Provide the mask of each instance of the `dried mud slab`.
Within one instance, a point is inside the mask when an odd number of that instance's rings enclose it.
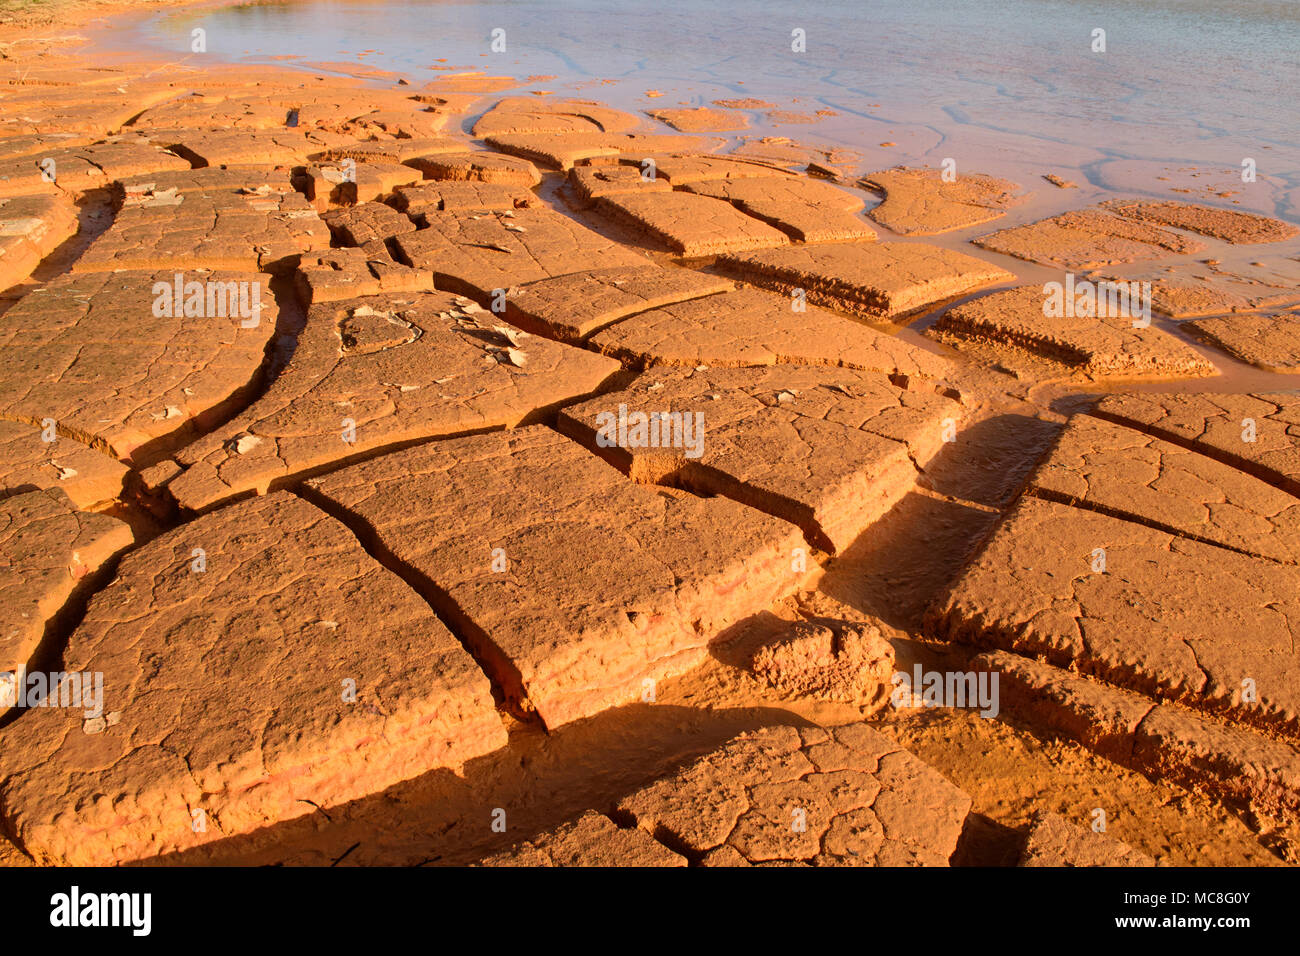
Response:
[[[288,272],[302,254],[329,248],[329,230],[306,198],[292,189],[284,170],[197,170],[183,174],[131,179],[121,184],[120,206],[112,225],[93,242],[71,268],[74,273],[169,268],[180,270],[215,269],[254,272]]]
[[[1019,865],[1026,867],[1151,867],[1156,865],[1152,858],[1115,839],[1069,822],[1058,814],[1043,813],[1036,819],[1029,832]]]
[[[729,203],[705,196],[675,191],[664,193],[621,193],[603,197],[597,205],[601,211],[652,237],[679,255],[699,257],[787,244],[791,241],[784,233],[740,211]]]
[[[420,171],[427,180],[471,181],[509,185],[527,189],[540,183],[541,176],[536,167],[526,159],[499,153],[483,152],[463,152],[459,153],[442,153],[405,160],[406,164]]]
[[[258,829],[362,797],[434,769],[460,770],[465,762],[504,746],[507,737],[485,676],[427,606],[402,580],[370,557],[343,524],[287,492],[236,504],[155,539],[123,558],[114,581],[94,597],[65,654],[67,669],[104,673],[104,717],[86,718],[80,708],[31,711],[0,734],[5,780],[0,786],[0,810],[28,852],[45,864],[103,865],[147,858]],[[194,572],[195,548],[203,548],[204,572]]]
[[[639,829],[621,829],[604,815],[589,811],[576,820],[562,825],[500,853],[485,858],[477,865],[496,867],[687,867],[686,859],[654,840],[652,836]]]
[[[1176,704],[1156,703],[1150,698],[1007,652],[990,652],[977,657],[972,666],[1000,672],[999,686],[1003,707],[1039,730],[1078,741],[1103,756],[1157,778],[1167,779],[1192,790],[1274,820],[1294,820],[1300,817],[1300,755],[1289,745],[1243,727],[1200,716]]]
[[[151,131],[148,135],[149,141],[158,146],[165,146],[197,167],[288,166],[303,164],[312,155],[346,138],[340,137],[333,139],[316,134],[311,136],[299,130],[231,130],[201,128],[189,128]]]
[[[1076,369],[1086,375],[1155,378],[1187,378],[1217,374],[1214,366],[1194,349],[1155,326],[1135,327],[1133,317],[1045,316],[1046,296],[1040,286],[1024,286],[990,293],[949,310],[935,325],[931,334],[945,341],[985,343],[998,348],[1020,348]]]
[[[1185,325],[1193,334],[1239,359],[1264,370],[1277,373],[1300,373],[1300,313],[1279,313],[1271,315],[1242,315],[1223,318],[1210,318],[1190,322]]]
[[[995,220],[1005,215],[1005,209],[1017,203],[1018,184],[982,174],[964,174],[949,182],[943,180],[941,170],[898,167],[866,175],[858,182],[861,187],[883,195],[885,199],[868,213],[871,218],[892,231],[904,235],[935,235]]]
[[[413,269],[394,261],[382,240],[368,243],[362,248],[345,247],[306,257],[300,262],[294,277],[296,293],[304,305],[385,294],[434,292],[433,274],[428,270]]]
[[[158,171],[188,170],[192,166],[188,160],[156,146],[138,143],[103,143],[96,145],[52,150],[35,155],[0,162],[0,196],[15,196],[34,193],[69,193],[76,195],[92,189],[105,188],[118,179]]]
[[[804,289],[808,301],[868,317],[902,318],[929,305],[966,293],[983,285],[1014,280],[1014,275],[979,259],[939,247],[916,243],[828,243],[722,256],[719,261],[726,268],[753,283],[787,294]]]
[[[646,110],[646,114],[681,132],[691,133],[698,132],[743,130],[749,127],[748,118],[742,113],[705,107],[675,109],[671,108]]]
[[[861,724],[828,729],[779,727],[743,734],[681,771],[621,800],[617,812],[694,862],[710,866],[788,865],[849,866],[947,866],[972,803],[970,797],[894,742]]]
[[[87,591],[106,564],[132,544],[133,535],[128,525],[107,515],[80,513],[60,489],[27,492],[0,500],[0,604],[4,609],[4,627],[0,634],[0,715],[25,702],[29,689],[23,675],[46,636],[46,630],[75,594]],[[0,755],[1,772],[9,754]]]
[[[658,177],[648,178],[639,167],[624,165],[594,165],[590,166],[574,166],[570,171],[568,180],[573,192],[584,206],[592,206],[602,197],[631,193],[656,192],[669,192],[673,188],[666,180]]]
[[[79,90],[72,94],[62,89],[37,87],[5,95],[0,100],[0,136],[46,135],[56,133],[88,133],[100,138],[117,131],[126,123],[151,106],[176,96],[179,90],[166,85],[151,87],[141,85],[122,93],[112,90]]]
[[[79,226],[78,210],[63,196],[33,195],[13,198],[0,199],[0,289],[7,289],[27,279],[39,263],[65,241],[77,233]]]
[[[1111,200],[1101,204],[1103,208],[1122,218],[1135,222],[1156,224],[1186,230],[1237,244],[1265,243],[1282,241],[1300,234],[1300,228],[1280,220],[1239,211],[1172,201],[1132,200]]]
[[[260,399],[224,427],[178,451],[174,460],[183,470],[165,483],[169,495],[184,508],[198,512],[248,492],[266,493],[267,488],[378,449],[479,430],[517,426],[558,405],[589,395],[620,368],[613,360],[519,332],[470,302],[460,306],[450,295],[425,293],[399,297],[382,296],[313,305],[291,362]],[[157,480],[159,472],[146,472],[145,478]]]
[[[819,365],[939,378],[950,368],[947,359],[854,321],[811,306],[795,313],[789,300],[755,289],[747,288],[638,313],[592,335],[589,345],[624,362],[645,367],[663,365],[693,368],[701,365],[716,366]]]
[[[317,210],[322,212],[332,206],[356,204],[370,202],[392,194],[397,188],[421,181],[421,172],[404,165],[374,161],[357,163],[349,167],[340,162],[313,163],[292,177],[296,189],[304,194]]]
[[[1057,442],[1029,479],[1029,488],[1037,495],[1092,509],[1249,554],[1293,564],[1300,563],[1300,500],[1260,479],[1208,457],[1140,431],[1086,415],[1074,415],[1058,438]]]
[[[112,501],[120,495],[128,469],[116,459],[66,438],[48,442],[43,440],[43,429],[23,422],[0,421],[0,499],[34,490],[57,488],[64,492],[76,508],[84,510]]]
[[[1220,460],[1300,497],[1300,392],[1273,392],[1269,393],[1147,394],[1118,394],[1104,397],[1092,411],[1095,416],[1133,427]]]
[[[1300,621],[1300,568],[1259,559],[1114,517],[1037,498],[1023,497],[959,578],[928,612],[928,626],[942,638],[1048,657],[1052,661],[1155,696],[1230,715],[1293,736],[1300,734],[1300,660],[1296,660],[1294,622]],[[1258,703],[1242,700],[1247,678],[1257,687]],[[1103,559],[1105,571],[1092,570]]]
[[[174,289],[175,271],[108,272],[63,276],[29,293],[0,318],[0,416],[37,425],[52,418],[59,432],[128,460],[141,445],[188,430],[211,427],[244,399],[262,367],[266,348],[275,335],[277,307],[262,275],[186,270],[184,280],[229,292],[233,288],[260,289],[261,312],[254,318],[242,318],[232,303],[224,315],[155,316],[156,285]]]
[[[440,288],[486,296],[493,291],[543,279],[598,268],[631,267],[646,264],[646,257],[589,229],[574,220],[544,207],[480,214],[452,213],[426,214],[428,227],[393,240],[400,258],[414,267],[432,270]]]
[[[322,216],[334,240],[348,246],[364,246],[371,243],[382,243],[386,239],[416,231],[416,225],[408,216],[388,205],[377,202],[366,202],[329,211]]]
[[[528,189],[506,184],[471,181],[427,181],[417,184],[398,187],[392,201],[397,208],[412,216],[417,216],[432,212],[467,212],[471,213],[505,211],[527,207],[537,199]]]
[[[531,332],[573,342],[632,314],[734,289],[734,284],[726,279],[685,269],[645,264],[640,266],[602,269],[563,275],[524,284],[507,297],[504,316],[510,322]]]
[[[640,120],[632,114],[590,101],[567,99],[561,100],[539,99],[535,97],[509,97],[500,101],[477,120],[472,130],[474,137],[483,138],[494,135],[518,133],[618,133],[630,131],[640,124]]]
[[[659,483],[731,498],[800,526],[814,547],[840,552],[914,487],[919,472],[941,448],[945,419],[960,420],[959,405],[931,391],[908,391],[891,384],[884,374],[821,368],[782,367],[695,370],[643,376],[624,391],[606,394],[561,411],[558,426],[641,483]],[[636,427],[637,414],[657,422]],[[629,425],[616,427],[620,414]],[[682,423],[694,423],[688,435]]]
[[[1171,253],[1184,254],[1204,251],[1205,244],[1144,223],[1125,220],[1098,210],[1089,209],[1069,212],[1033,223],[1010,228],[970,240],[977,246],[1028,261],[1058,265],[1067,269],[1084,269],[1155,258]]]
[[[464,140],[445,135],[436,136],[353,142],[329,147],[313,157],[318,160],[338,161],[351,158],[358,163],[404,163],[409,159],[440,154],[465,152],[470,145]]]
[[[655,156],[656,175],[668,180],[674,188],[697,183],[749,178],[769,178],[787,175],[794,179],[795,175],[769,163],[730,156],[723,157],[700,155]]]
[[[745,213],[770,224],[800,243],[876,239],[876,233],[855,214],[863,208],[864,202],[853,194],[829,184],[805,178],[782,177],[778,178],[741,178],[688,184],[685,188],[690,192],[728,201]]]
[[[495,134],[487,137],[486,142],[495,149],[561,170],[567,170],[582,162],[614,162],[626,155],[635,156],[637,165],[643,162],[641,158],[685,150],[710,149],[720,147],[722,140],[680,135],[663,134],[572,132],[568,133],[527,133]]]
[[[364,534],[436,589],[441,608],[503,689],[509,706],[520,714],[535,713],[549,729],[640,698],[655,681],[685,672],[703,660],[707,644],[730,626],[804,585],[811,575],[791,563],[794,549],[806,547],[796,528],[725,499],[701,499],[684,492],[635,484],[569,439],[541,426],[427,444],[384,456],[308,482],[310,492],[362,525]]]

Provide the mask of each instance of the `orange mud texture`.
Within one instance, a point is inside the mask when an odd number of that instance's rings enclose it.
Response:
[[[652,110],[649,117],[557,94],[506,96],[527,80],[462,74],[399,83],[383,71],[207,68],[87,56],[58,29],[109,6],[67,3],[8,20],[0,56],[0,673],[0,863],[390,865],[1284,865],[1300,859],[1300,394],[1296,387],[1300,246],[1295,225],[1212,205],[1150,200],[908,166],[832,171],[826,150],[709,135],[745,125],[728,109]],[[1155,309],[1117,315],[1106,279],[1155,282]],[[1076,270],[1068,302],[1047,303],[1059,267]],[[28,706],[52,670],[57,707]]]

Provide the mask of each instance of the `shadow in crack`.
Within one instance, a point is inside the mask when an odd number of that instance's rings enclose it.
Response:
[[[610,812],[621,797],[675,770],[741,732],[779,724],[808,724],[787,711],[765,707],[710,710],[659,704],[625,706],[548,733],[537,727],[513,724],[508,745],[496,753],[470,763],[462,778],[447,770],[435,771],[340,807],[316,808],[296,820],[142,863],[148,865],[463,865],[518,843],[591,810]],[[507,828],[503,834],[492,830],[493,812],[505,809]]]

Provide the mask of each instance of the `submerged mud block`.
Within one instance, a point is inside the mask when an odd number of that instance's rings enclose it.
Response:
[[[1014,279],[1010,273],[971,256],[920,243],[830,243],[721,256],[722,265],[751,282],[788,294],[796,290],[805,290],[808,301],[865,316],[899,318],[943,300],[961,295],[982,286]]]
[[[865,204],[860,198],[830,184],[811,179],[786,177],[742,178],[692,183],[684,187],[690,192],[728,201],[742,211],[775,227],[799,242],[819,242],[876,239],[876,233],[857,214]]]
[[[477,865],[497,867],[686,867],[688,860],[661,844],[641,829],[621,829],[606,816],[589,811],[576,820],[562,825],[500,853],[485,858]]]
[[[947,866],[971,806],[971,798],[895,742],[860,724],[828,729],[779,727],[744,734],[675,774],[621,800],[618,812],[692,860],[709,866],[790,865],[845,866]]]
[[[567,274],[524,284],[507,297],[505,318],[520,327],[567,341],[577,340],[632,314],[704,296],[732,290],[735,286],[730,280],[680,268],[665,268],[649,263],[633,267],[611,268]]]
[[[789,240],[785,234],[757,219],[746,215],[727,202],[697,194],[674,192],[622,193],[604,196],[597,205],[601,211],[644,232],[680,255],[694,257],[788,244]]]
[[[184,508],[198,511],[250,492],[265,492],[268,488],[377,449],[473,431],[514,426],[534,419],[556,406],[591,394],[620,367],[613,360],[515,330],[472,303],[443,294],[419,293],[322,303],[312,306],[291,363],[253,405],[219,429],[180,450],[174,457],[183,470],[166,484],[169,495]]]
[[[691,108],[645,110],[646,114],[681,132],[732,131],[746,129],[750,126],[747,116],[742,113],[705,107]]]
[[[905,235],[935,235],[991,221],[1005,215],[1005,209],[1017,202],[1015,195],[1020,187],[1015,183],[982,174],[961,174],[951,181],[945,181],[941,170],[898,167],[866,175],[858,183],[864,188],[884,195],[885,199],[868,213],[872,219],[894,232]]]
[[[941,449],[944,419],[960,420],[960,406],[930,391],[908,391],[891,384],[885,375],[834,369],[781,366],[774,368],[708,370],[645,375],[623,391],[603,395],[562,411],[558,426],[640,482],[669,484],[712,495],[724,495],[801,526],[812,544],[829,551],[844,549],[914,486],[918,472]]]
[[[1268,315],[1247,315],[1198,320],[1187,324],[1186,328],[1193,334],[1243,361],[1267,371],[1279,373],[1300,373],[1300,312]]]
[[[1195,377],[1216,374],[1216,368],[1193,348],[1153,325],[1137,326],[1135,315],[1045,315],[1047,298],[1041,286],[1025,286],[991,293],[955,307],[943,315],[933,328],[935,337],[958,344],[965,341],[1026,350],[1077,369],[1090,376],[1170,378]]]
[[[615,133],[631,131],[642,122],[635,115],[591,101],[571,99],[543,99],[517,96],[504,98],[477,120],[473,128],[473,136],[481,138],[500,134],[523,133]]]
[[[4,628],[0,635],[0,716],[12,707],[30,704],[24,674],[45,637],[47,628],[76,592],[83,591],[107,562],[131,545],[134,537],[128,525],[110,516],[78,512],[62,490],[53,489],[16,495],[0,500],[0,604],[4,609]],[[0,773],[4,772],[7,754],[0,750]]]
[[[1258,252],[1250,263],[1235,263],[1230,267],[1217,260],[1209,259],[1163,263],[1130,276],[1111,278],[1121,281],[1150,281],[1152,307],[1155,311],[1173,318],[1212,316],[1286,306],[1300,302],[1300,290],[1294,277],[1300,268],[1300,256],[1271,252]]]
[[[209,428],[239,405],[256,382],[276,326],[278,308],[261,274],[185,270],[101,272],[61,277],[28,294],[0,318],[0,416],[36,424],[52,420],[60,432],[127,460],[140,445],[190,429]]]
[[[1034,223],[1010,228],[971,240],[978,246],[1029,261],[1054,264],[1067,269],[1083,269],[1155,258],[1169,253],[1180,254],[1200,252],[1205,249],[1204,243],[1144,223],[1127,220],[1093,209],[1069,212]]]
[[[0,290],[7,289],[28,278],[39,263],[65,241],[77,233],[79,226],[78,212],[75,206],[63,196],[32,195],[0,200]]]
[[[95,272],[126,269],[199,268],[275,272],[289,272],[301,254],[330,247],[329,231],[307,199],[292,189],[287,170],[234,169],[230,170],[197,170],[183,174],[130,179],[121,183],[121,205],[110,228],[98,237],[72,267],[74,272]]]
[[[938,378],[950,368],[947,359],[857,322],[811,306],[794,312],[790,300],[759,290],[747,288],[638,313],[593,334],[589,345],[624,361],[641,365],[700,366],[823,365]]]
[[[1194,451],[1137,430],[1085,415],[1074,415],[1028,482],[1035,494],[1136,521],[1246,553],[1292,564],[1300,564],[1300,500],[1260,479]]]
[[[54,488],[61,489],[77,508],[84,510],[111,501],[120,494],[128,468],[109,455],[57,434],[52,441],[44,440],[49,433],[46,429],[21,422],[0,421],[0,499],[27,491]]]
[[[1148,867],[1156,865],[1152,858],[1115,839],[1070,822],[1058,814],[1044,813],[1039,815],[1031,827],[1019,865],[1026,867]]]
[[[1038,655],[1143,692],[1271,728],[1293,737],[1300,736],[1300,663],[1294,642],[1300,615],[1300,568],[1256,558],[1111,516],[1033,497],[1023,497],[959,578],[929,611],[929,628],[947,639]]]
[[[1039,730],[1075,740],[1106,757],[1150,775],[1164,779],[1274,820],[1300,820],[1300,753],[1286,743],[1227,722],[1201,716],[1175,704],[1159,703],[1139,694],[1111,686],[1050,665],[1005,652],[989,652],[974,659],[976,668],[999,671],[1003,707]]]
[[[400,257],[414,267],[432,270],[440,288],[487,297],[494,291],[546,278],[597,268],[629,267],[646,264],[646,257],[587,228],[570,218],[545,208],[528,209],[472,215],[461,213],[426,214],[428,227],[393,240]]]
[[[1101,204],[1103,208],[1125,219],[1136,222],[1153,222],[1160,225],[1183,229],[1236,244],[1268,243],[1282,241],[1300,234],[1300,228],[1277,219],[1239,211],[1171,201],[1135,200],[1111,200]]]
[[[428,581],[441,608],[504,690],[509,704],[520,714],[534,713],[551,728],[639,699],[653,682],[685,672],[703,660],[707,644],[725,629],[802,586],[815,574],[792,558],[806,548],[797,528],[725,499],[702,499],[681,491],[635,484],[569,439],[541,426],[436,442],[393,453],[308,482],[309,492],[363,526],[362,534]]]
[[[507,737],[485,676],[427,606],[403,581],[370,557],[344,525],[286,492],[240,503],[163,535],[125,557],[113,582],[91,600],[84,620],[68,642],[65,670],[103,673],[103,716],[66,708],[34,710],[0,733],[0,811],[28,851],[45,864],[104,865],[148,858],[268,826],[384,790],[399,782],[439,768],[454,769],[505,744]]]
[[[1092,413],[1099,417],[1134,427],[1225,462],[1300,497],[1300,392],[1273,392],[1267,393],[1149,394],[1120,394],[1103,397]]]

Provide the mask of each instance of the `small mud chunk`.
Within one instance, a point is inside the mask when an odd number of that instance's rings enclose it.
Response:
[[[1155,860],[1115,839],[1070,822],[1057,814],[1042,812],[1031,826],[1019,866],[1028,867],[1155,867]]]
[[[753,673],[781,693],[793,697],[847,703],[871,709],[882,705],[888,698],[894,666],[894,650],[873,625],[844,622],[799,621],[791,624],[789,635],[759,648],[750,662]]]

